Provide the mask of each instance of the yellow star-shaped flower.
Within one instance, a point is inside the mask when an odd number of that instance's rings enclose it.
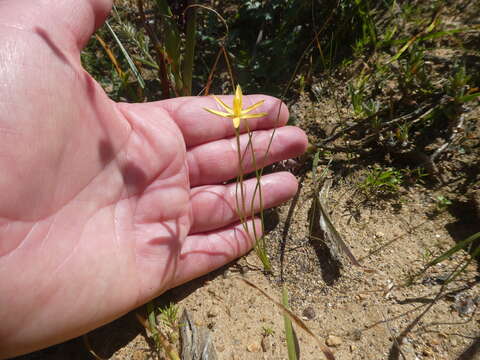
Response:
[[[249,114],[248,113],[262,105],[264,103],[264,99],[247,108],[242,111],[242,91],[240,85],[237,85],[235,95],[233,101],[233,108],[232,108],[225,104],[222,100],[215,96],[213,96],[217,102],[226,112],[205,108],[204,109],[209,112],[216,115],[227,118],[231,118],[233,123],[234,128],[239,128],[241,119],[246,119],[257,118],[262,117],[267,115],[267,113],[263,113]]]

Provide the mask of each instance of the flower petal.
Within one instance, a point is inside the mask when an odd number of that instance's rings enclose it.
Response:
[[[220,104],[229,114],[233,114],[233,112],[232,108],[231,108],[227,105],[219,98],[217,96],[213,95],[214,99],[218,102],[216,103]]]
[[[213,114],[223,117],[231,117],[234,115],[232,114],[226,113],[224,112],[211,109],[207,108],[205,108],[203,109]]]
[[[235,95],[233,101],[233,111],[236,116],[240,116],[240,115],[242,111],[242,95],[243,97],[242,91],[240,85],[237,85]]]
[[[242,109],[242,114],[245,114],[257,108],[263,104],[265,100],[262,100],[249,107],[243,110]]]
[[[246,114],[241,116],[242,119],[246,119],[257,118],[263,117],[267,115],[267,113],[257,113],[255,114]]]

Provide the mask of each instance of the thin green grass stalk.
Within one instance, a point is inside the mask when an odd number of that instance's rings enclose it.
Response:
[[[124,22],[119,14],[115,5],[113,5],[113,14],[116,21],[121,27],[126,37],[136,45],[136,46],[141,52],[145,58],[141,56],[131,56],[138,62],[154,68],[158,71],[158,64],[155,63],[155,61],[150,52],[147,44],[144,37],[139,35],[140,33],[137,28],[129,23]]]
[[[195,8],[188,10],[187,8],[187,27],[186,32],[185,53],[183,63],[183,67],[182,71],[183,75],[184,95],[190,96],[192,91],[192,81],[194,61],[194,56],[196,41],[196,21],[197,13]]]
[[[295,341],[293,329],[292,322],[289,316],[284,312],[284,320],[285,334],[287,343],[288,357],[289,360],[297,360],[297,354],[295,346]],[[285,308],[289,309],[288,298],[288,294],[287,290],[285,286],[283,286],[282,293],[282,303]]]
[[[430,268],[444,261],[456,253],[461,250],[466,250],[472,246],[474,242],[480,238],[480,232],[478,232],[461,241],[451,248],[436,258],[426,264],[424,268],[419,273],[415,274],[407,281],[406,286],[411,285],[417,278],[421,276]],[[452,282],[457,276],[461,274],[474,259],[480,258],[480,246],[478,246],[471,254],[467,254],[464,260],[463,259],[464,263],[461,262],[453,272],[447,278],[444,283],[445,284]],[[465,260],[468,256],[468,260]]]
[[[137,5],[142,22],[145,29],[153,44],[155,51],[156,55],[156,59],[158,66],[158,70],[161,84],[162,88],[162,96],[165,98],[170,98],[170,88],[174,88],[171,84],[168,77],[167,72],[165,55],[162,47],[153,29],[148,22],[145,14],[143,0],[137,0]]]
[[[235,133],[237,148],[238,159],[239,165],[239,174],[237,177],[235,193],[237,212],[238,216],[239,214],[240,221],[247,235],[249,235],[248,225],[246,219],[245,202],[246,204],[245,197],[245,193],[243,177],[244,177],[243,162],[240,147],[240,134],[238,129],[235,129]],[[239,204],[238,189],[240,186],[241,200],[241,204]]]
[[[419,33],[415,35],[407,41],[393,57],[387,61],[387,65],[399,59],[402,54],[416,42],[423,37],[427,35],[432,32],[438,23],[438,18],[440,14],[440,11],[437,11],[434,16],[430,24],[423,30]]]
[[[128,52],[125,48],[115,32],[110,25],[108,21],[106,21],[106,25],[109,30],[114,38],[124,56],[125,56],[127,62],[130,68],[138,82],[141,88],[144,89],[145,87],[145,83],[143,78],[138,69],[134,63]]]
[[[261,236],[259,237],[257,236],[255,227],[254,226],[255,246],[255,250],[261,261],[264,267],[264,270],[270,272],[272,267],[269,259],[267,254],[265,240],[264,235],[265,231],[264,220],[264,209],[262,189],[261,182],[262,171],[258,168],[257,163],[255,152],[252,140],[253,134],[249,127],[247,120],[245,123],[246,125],[247,133],[249,138],[247,148],[250,147],[251,152],[252,156],[252,161],[255,171],[256,181],[256,185],[253,194],[251,204],[251,216],[254,217],[255,213],[254,209],[255,205],[255,198],[258,191],[259,201],[259,211],[261,223]]]
[[[261,187],[261,182],[262,170],[258,169],[252,139],[253,134],[248,126],[248,122],[245,121],[248,137],[249,137],[245,151],[242,153],[240,146],[240,134],[238,129],[235,130],[235,135],[237,143],[237,150],[239,165],[239,174],[236,183],[236,202],[237,212],[244,230],[247,234],[251,234],[248,227],[247,216],[246,199],[244,185],[244,173],[243,162],[248,150],[250,150],[252,154],[252,160],[255,171],[256,181],[256,185],[253,194],[250,206],[250,214],[253,220],[255,213],[255,198],[258,191],[259,197],[259,211],[261,223],[261,235],[260,237],[253,222],[252,225],[252,230],[254,241],[254,248],[257,255],[261,261],[265,271],[271,271],[271,264],[267,254],[266,247],[264,240],[264,210],[263,197]],[[238,188],[240,187],[240,202],[239,204]]]
[[[427,264],[425,268],[421,274],[422,274],[429,268],[437,264],[442,262],[450,257],[457,252],[463,249],[464,250],[471,246],[473,242],[480,238],[480,232],[477,232],[466,239],[460,242]],[[474,259],[480,256],[480,246],[475,249],[475,250],[471,255],[470,253],[470,258],[465,265],[457,272],[460,273]],[[454,276],[456,277],[456,275],[451,275]]]
[[[261,177],[262,177],[264,168],[258,169],[256,165],[257,164],[252,141],[252,134],[249,128],[247,122],[247,131],[249,135],[249,143],[251,147],[252,155],[252,161],[254,164],[256,178],[257,180],[253,195],[252,202],[252,216],[253,214],[253,204],[257,191],[259,192],[260,202],[260,215],[262,230],[262,236],[258,241],[256,236],[255,238],[255,250],[263,265],[265,271],[271,271],[271,263],[268,257],[266,250],[266,246],[264,238],[264,229],[263,198],[261,192]],[[281,107],[281,102],[276,117],[276,123],[273,129],[272,134],[269,140],[263,161],[263,165],[267,163],[267,159],[276,130],[278,121],[280,115]],[[248,143],[246,148],[248,149]],[[255,226],[254,229],[255,232]]]
[[[296,315],[288,308],[278,301],[274,299],[263,290],[251,282],[243,278],[239,279],[249,286],[257,290],[258,291],[271,302],[281,309],[284,314],[289,317],[290,320],[295,323],[297,327],[298,327],[304,331],[309,335],[316,341],[317,345],[324,355],[328,360],[335,360],[333,353],[325,346],[322,343],[312,330],[310,330],[306,324]]]

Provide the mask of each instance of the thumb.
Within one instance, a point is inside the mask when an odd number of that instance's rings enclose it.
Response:
[[[47,36],[61,48],[80,51],[86,44],[90,37],[96,29],[102,25],[111,9],[113,0],[7,0],[5,1],[0,1],[0,25],[3,25],[39,34],[41,36]]]

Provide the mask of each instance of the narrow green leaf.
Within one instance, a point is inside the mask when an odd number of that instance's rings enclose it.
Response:
[[[174,15],[173,14],[166,0],[156,0],[156,3],[162,15],[165,15],[170,17]]]
[[[140,85],[143,90],[145,88],[145,84],[144,80],[135,64],[120,40],[110,25],[108,21],[107,20],[106,25],[109,30],[120,48],[121,51],[125,57],[130,68]]]
[[[284,322],[286,339],[287,343],[288,357],[289,360],[297,360],[297,354],[295,346],[295,342],[292,324],[290,317],[284,313]],[[282,290],[282,304],[286,307],[284,308],[289,308],[288,299],[288,293],[285,285]]]
[[[445,260],[460,250],[464,249],[470,244],[477,239],[480,238],[480,232],[479,232],[472,235],[466,239],[460,242],[444,253],[438,257],[427,264],[426,268],[428,268],[437,264]],[[472,256],[473,257],[478,256],[479,252],[478,247],[477,249]]]
[[[192,89],[192,81],[194,61],[194,57],[196,41],[196,16],[197,16],[195,8],[190,8],[187,13],[187,27],[186,32],[185,53],[183,63],[183,74],[184,95],[190,96]]]
[[[480,97],[480,92],[475,92],[477,93],[474,93],[462,96],[457,99],[459,102],[463,102],[463,103],[475,100],[476,98]]]

